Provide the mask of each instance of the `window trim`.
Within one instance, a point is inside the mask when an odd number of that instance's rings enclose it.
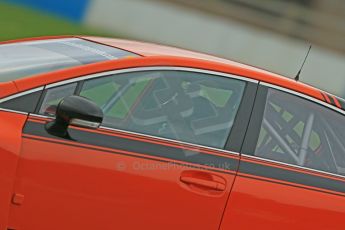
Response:
[[[341,114],[344,116],[345,115],[345,111],[342,110],[334,106],[322,101],[301,93],[275,85],[269,83],[263,82],[259,82],[258,95],[256,98],[254,107],[253,111],[253,115],[259,113],[259,116],[253,116],[251,117],[248,129],[248,133],[245,138],[243,147],[239,154],[248,158],[260,160],[265,162],[279,164],[287,166],[294,168],[301,169],[308,171],[319,173],[336,177],[344,179],[345,175],[337,174],[321,170],[314,169],[303,166],[287,163],[280,161],[269,159],[254,155],[255,150],[259,133],[260,132],[256,129],[260,129],[264,114],[264,109],[267,99],[267,94],[269,89],[273,89],[293,95],[297,96],[310,102],[318,104]],[[249,134],[257,131],[254,141],[253,139],[254,135]],[[257,122],[258,119],[261,122]],[[255,121],[252,119],[255,118]]]
[[[121,133],[138,135],[140,136],[152,138],[160,140],[167,141],[179,144],[185,145],[202,148],[212,150],[214,150],[218,152],[223,152],[227,154],[231,154],[239,156],[241,154],[238,152],[225,149],[207,146],[183,141],[172,139],[156,136],[131,131],[120,129],[112,128],[104,126],[100,126],[99,128],[104,130],[111,131],[121,132]]]
[[[259,87],[259,84],[255,84],[248,81],[243,93],[241,102],[234,120],[234,122],[229,134],[226,142],[224,148],[225,149],[232,151],[240,152],[243,147],[249,126],[252,115],[254,111],[254,107]]]
[[[200,73],[204,74],[213,75],[216,77],[224,77],[236,80],[244,81],[246,84],[243,94],[243,98],[236,116],[234,122],[234,124],[229,134],[226,138],[226,142],[224,148],[216,148],[208,146],[186,142],[174,140],[175,139],[167,139],[156,136],[147,135],[149,137],[165,140],[171,141],[175,141],[178,143],[193,145],[193,146],[200,147],[208,148],[214,150],[223,151],[227,153],[231,153],[235,152],[239,156],[239,150],[243,143],[245,135],[245,132],[237,138],[235,143],[229,142],[231,137],[232,139],[235,135],[234,134],[235,130],[242,129],[246,132],[250,116],[243,123],[238,121],[241,116],[238,116],[241,110],[244,112],[252,109],[255,99],[255,95],[260,81],[246,77],[222,72],[186,67],[158,66],[154,67],[139,67],[117,70],[110,71],[87,75],[54,83],[48,84],[44,87],[44,90],[40,99],[40,103],[37,107],[37,110],[33,113],[31,115],[42,117],[51,118],[51,117],[38,114],[39,109],[42,101],[45,95],[47,90],[53,88],[74,83],[77,83],[75,94],[80,90],[80,85],[82,85],[85,80],[95,79],[112,75],[120,74],[125,73],[132,73],[146,71],[176,71],[196,73]],[[100,128],[137,134],[145,136],[146,134],[139,133],[113,128],[106,126],[100,126]],[[246,100],[245,100],[248,96],[252,97]],[[242,103],[245,101],[246,103]]]
[[[28,115],[30,113],[26,112],[18,111],[9,109],[1,108],[0,107],[0,111],[8,112],[13,113],[25,115]]]
[[[227,154],[239,156],[240,154],[239,152],[235,151],[207,146],[202,145],[188,142],[180,141],[178,140],[155,136],[147,134],[139,133],[126,130],[119,129],[107,127],[102,125],[98,128],[107,131],[113,131],[122,133],[127,134],[132,134],[144,137],[147,137],[160,140],[171,142],[178,144],[184,145],[197,148],[201,148],[211,150],[213,150]],[[48,119],[53,119],[53,117],[44,115],[36,114],[31,113],[30,116],[39,118]],[[15,112],[17,111],[13,111],[11,112]]]
[[[0,103],[6,102],[13,99],[29,94],[42,90],[44,90],[44,86],[40,86],[40,87],[35,88],[25,91],[11,95],[0,99]]]
[[[323,174],[332,176],[340,178],[345,179],[345,177],[344,175],[336,174],[325,171],[314,169],[306,167],[283,162],[269,159],[264,158],[247,154],[243,154],[241,153],[240,155],[245,157],[258,160],[275,164],[288,166],[292,168],[302,169],[303,170],[310,171]]]
[[[78,81],[80,81],[92,79],[102,77],[109,75],[113,75],[117,74],[128,73],[146,71],[162,71],[166,70],[171,71],[181,71],[199,73],[213,75],[235,79],[258,84],[260,82],[257,80],[255,80],[247,77],[221,72],[209,70],[200,69],[196,68],[185,67],[163,66],[160,66],[156,67],[138,67],[118,70],[114,70],[110,71],[87,75],[54,83],[48,84],[46,85],[46,89],[52,88],[58,86],[71,83]]]
[[[240,151],[242,154],[254,156],[254,154],[259,136],[262,123],[267,99],[268,87],[265,87],[259,84],[254,104],[248,126],[248,130],[244,139],[242,147]]]

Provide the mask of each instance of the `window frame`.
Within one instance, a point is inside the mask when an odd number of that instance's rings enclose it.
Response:
[[[325,109],[340,113],[343,116],[345,116],[345,111],[332,105],[320,100],[296,91],[292,90],[272,84],[263,82],[260,82],[259,84],[257,96],[255,101],[251,118],[249,123],[248,130],[246,137],[245,136],[243,147],[240,151],[241,155],[251,158],[262,160],[267,162],[276,163],[297,168],[320,173],[326,174],[338,177],[345,178],[344,175],[337,174],[321,170],[310,168],[305,166],[301,166],[280,161],[264,158],[259,156],[255,156],[255,151],[260,132],[261,127],[263,120],[267,98],[268,91],[271,89],[279,91],[283,93],[287,93],[298,97],[311,103],[315,103],[321,106]]]
[[[146,71],[177,71],[207,74],[210,75],[215,75],[215,77],[224,77],[236,80],[244,81],[246,84],[241,102],[235,118],[233,126],[230,133],[226,139],[226,142],[224,148],[215,148],[214,149],[231,151],[239,154],[239,152],[244,140],[245,134],[249,121],[256,94],[259,81],[249,78],[243,76],[220,72],[187,67],[178,67],[160,66],[158,67],[137,67],[133,68],[110,71],[94,74],[79,77],[59,82],[46,85],[44,92],[36,111],[35,112],[37,115],[42,116],[38,112],[47,90],[60,86],[78,82],[75,92],[75,96],[79,94],[83,84],[86,80],[95,79],[103,77],[112,76],[123,73],[130,73]],[[100,128],[108,129],[109,130],[122,131],[136,134],[135,132],[109,127],[105,125],[101,125]],[[167,140],[179,142],[203,147],[212,148],[212,147],[170,139]],[[136,133],[141,135],[152,137],[160,139],[166,139],[161,137],[149,135],[143,133]]]
[[[35,88],[8,96],[4,98],[0,99],[0,111],[4,111],[22,114],[26,115],[30,113],[35,113],[37,108],[39,104],[38,104],[42,97],[44,90],[44,86],[40,86],[40,87]],[[25,96],[29,96],[31,100],[33,100],[34,101],[28,103],[32,103],[25,109],[22,108],[26,106],[27,105],[23,105],[20,103],[26,103],[22,101],[17,102],[19,101],[17,100]]]

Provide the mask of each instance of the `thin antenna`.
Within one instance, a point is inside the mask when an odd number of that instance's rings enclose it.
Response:
[[[300,69],[297,74],[295,78],[296,81],[299,81],[300,75],[306,61],[309,55],[310,51],[312,47],[312,45],[310,45],[307,53]]]

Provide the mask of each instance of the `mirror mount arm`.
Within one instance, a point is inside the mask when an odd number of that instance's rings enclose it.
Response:
[[[48,133],[54,136],[55,136],[67,139],[71,139],[71,138],[68,132],[68,128],[69,124],[65,121],[61,119],[57,118],[56,119],[46,124],[45,127]]]

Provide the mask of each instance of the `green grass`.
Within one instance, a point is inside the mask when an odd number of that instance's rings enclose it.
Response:
[[[90,29],[84,27],[79,24],[71,22],[62,18],[45,13],[25,7],[1,2],[0,5],[0,40],[7,40],[20,38],[41,36],[50,35],[71,35],[76,34],[89,35],[110,36],[107,34],[103,31],[99,31]]]

